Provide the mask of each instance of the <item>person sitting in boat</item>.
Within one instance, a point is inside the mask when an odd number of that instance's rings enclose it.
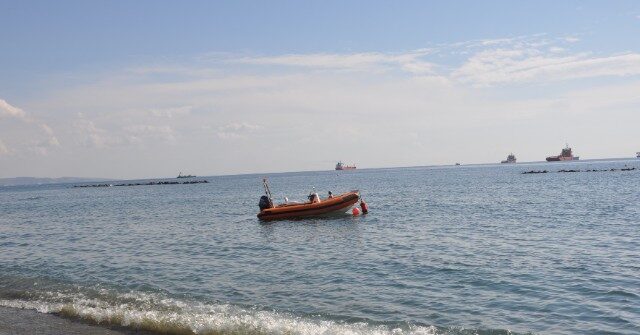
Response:
[[[314,192],[309,195],[309,199],[311,203],[319,203],[320,201],[319,194],[318,196],[317,192]]]
[[[333,195],[331,191],[328,191],[328,199],[334,198],[333,197]]]

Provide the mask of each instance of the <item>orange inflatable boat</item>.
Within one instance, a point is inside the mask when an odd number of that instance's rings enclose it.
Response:
[[[342,213],[346,212],[358,202],[360,197],[358,191],[353,191],[315,202],[311,202],[287,204],[282,204],[269,208],[262,209],[257,217],[262,220],[289,219],[328,215]]]
[[[318,216],[322,216],[347,212],[352,207],[360,200],[359,190],[352,191],[336,196],[320,200],[316,193],[310,197],[310,201],[303,203],[287,203],[274,206],[272,200],[271,194],[266,178],[263,181],[266,195],[262,196],[259,203],[260,211],[257,216],[260,220],[268,220],[287,219],[302,218]]]

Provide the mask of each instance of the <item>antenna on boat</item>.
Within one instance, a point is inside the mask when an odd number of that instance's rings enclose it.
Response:
[[[267,178],[263,178],[263,184],[265,191],[265,192],[269,199],[271,206],[273,206],[272,199],[272,195],[269,188]]]

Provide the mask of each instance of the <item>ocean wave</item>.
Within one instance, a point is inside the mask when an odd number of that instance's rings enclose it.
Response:
[[[44,199],[44,196],[30,196],[32,197],[21,198],[17,200],[24,201],[32,201],[37,200]]]
[[[49,313],[82,320],[105,326],[118,326],[164,334],[205,334],[323,334],[391,334],[395,335],[414,334],[433,334],[450,333],[433,326],[423,326],[407,324],[401,327],[360,322],[351,323],[306,316],[298,316],[290,313],[270,311],[227,304],[210,304],[169,298],[161,294],[133,292],[119,294],[109,290],[100,290],[91,294],[80,292],[29,292],[13,299],[0,299],[0,306],[36,310],[42,313]]]
[[[123,291],[98,285],[90,287],[66,284],[54,281],[7,277],[0,276],[0,306],[4,307],[35,310],[39,312],[75,319],[106,327],[122,327],[134,330],[169,335],[211,335],[238,334],[249,335],[257,334],[272,335],[342,334],[351,335],[367,334],[378,335],[508,335],[517,334],[506,329],[482,329],[458,327],[445,327],[407,322],[379,322],[363,319],[356,321],[352,318],[323,315],[304,315],[283,311],[276,311],[255,306],[243,306],[229,303],[207,302],[192,299],[172,297],[161,292]]]

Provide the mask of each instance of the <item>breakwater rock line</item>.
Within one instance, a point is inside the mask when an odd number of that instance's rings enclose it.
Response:
[[[562,169],[555,172],[557,173],[565,173],[588,172],[605,172],[626,171],[630,171],[639,170],[638,168],[634,167],[624,167],[626,168],[615,169],[617,168],[605,169],[588,169],[584,170],[574,169]],[[530,171],[525,171],[520,174],[531,174],[550,173],[554,173],[547,170],[532,170]]]
[[[547,173],[550,171],[544,170],[530,170],[532,171],[527,171],[521,173],[523,174],[534,174]]]
[[[153,181],[142,183],[133,183],[109,184],[98,184],[78,185],[74,185],[73,188],[106,187],[122,187],[139,186],[162,185],[180,185],[193,184],[210,183],[206,180],[194,180],[192,181],[179,182],[175,181]]]

